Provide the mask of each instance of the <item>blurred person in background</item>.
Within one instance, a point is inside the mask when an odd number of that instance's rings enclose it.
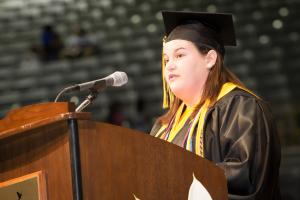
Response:
[[[141,131],[145,133],[149,133],[150,129],[151,131],[151,125],[150,127],[149,121],[151,121],[150,117],[145,113],[145,105],[146,103],[144,98],[140,96],[141,97],[138,97],[136,104],[136,108],[137,112],[134,118],[134,119],[131,120],[131,128]]]
[[[41,39],[41,54],[42,60],[46,61],[50,61],[59,59],[60,55],[61,52],[64,46],[60,37],[60,36],[55,30],[52,25],[46,25],[42,28]]]
[[[125,121],[124,109],[123,104],[121,102],[115,101],[109,105],[109,112],[106,121],[112,124],[120,126],[128,126],[127,123],[126,119]]]
[[[229,199],[280,199],[280,193],[278,185],[278,180],[280,161],[280,145],[272,115],[268,104],[259,97],[250,91],[224,66],[225,46],[235,46],[236,42],[232,18],[230,14],[164,11],[162,12],[167,36],[164,38],[162,66],[164,95],[163,102],[163,107],[168,109],[166,113],[158,118],[152,129],[150,134],[158,138],[168,141],[211,161],[224,170],[227,179]]]
[[[97,52],[96,51],[96,45],[91,37],[84,28],[79,25],[75,26],[72,33],[66,40],[66,47],[64,50],[64,57],[71,58],[75,58],[84,57],[92,55]]]

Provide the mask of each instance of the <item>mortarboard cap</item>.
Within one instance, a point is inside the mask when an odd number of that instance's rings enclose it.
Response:
[[[200,23],[216,32],[219,41],[225,46],[235,46],[236,42],[235,33],[233,23],[233,19],[231,14],[215,13],[192,12],[178,11],[162,11],[162,14],[165,27],[166,36],[168,36],[177,26],[187,24],[200,22]]]

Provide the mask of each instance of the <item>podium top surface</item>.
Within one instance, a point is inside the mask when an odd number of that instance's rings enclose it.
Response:
[[[78,113],[74,112],[75,108],[74,104],[66,102],[59,102],[55,103],[43,103],[26,106],[16,109],[12,110],[6,115],[4,119],[0,120],[0,139],[2,139],[13,135],[22,132],[48,124],[68,119],[90,119],[91,117],[90,113]]]

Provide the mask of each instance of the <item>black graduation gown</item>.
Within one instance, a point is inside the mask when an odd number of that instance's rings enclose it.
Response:
[[[262,100],[240,89],[234,89],[219,100],[213,107],[209,109],[206,115],[203,129],[204,157],[224,169],[227,180],[228,186],[229,199],[265,199],[280,199],[280,193],[278,185],[278,181],[280,161],[280,145],[274,121],[268,105]],[[177,135],[172,142],[176,144],[181,144],[188,127],[186,125]],[[160,126],[157,122],[153,127],[150,134],[153,135],[159,130]]]

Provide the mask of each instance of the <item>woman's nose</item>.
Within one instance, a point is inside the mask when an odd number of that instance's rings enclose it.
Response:
[[[173,70],[175,68],[175,64],[174,63],[172,60],[169,60],[166,64],[166,69],[169,70]]]

